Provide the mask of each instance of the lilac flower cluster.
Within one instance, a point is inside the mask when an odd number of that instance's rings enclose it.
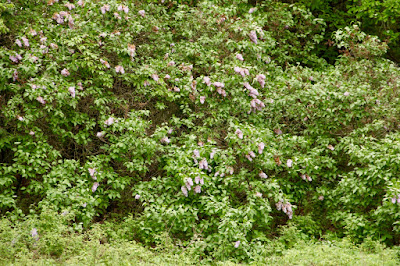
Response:
[[[104,5],[100,8],[102,14],[104,14],[109,11],[110,11],[110,5],[106,4]]]
[[[252,42],[256,44],[258,43],[257,39],[258,41],[257,35],[255,31],[252,31],[249,33],[249,37]]]
[[[202,177],[198,176],[195,177],[195,181],[193,184],[193,182],[192,178],[185,178],[184,183],[185,181],[185,185],[181,187],[181,190],[185,197],[188,197],[188,190],[189,192],[192,188],[194,186],[194,189],[193,190],[195,194],[197,194],[201,193],[201,185],[204,185],[204,180]],[[194,184],[195,182],[196,186],[195,187]]]
[[[391,201],[394,205],[397,201],[398,204],[400,204],[400,194],[398,195],[396,196],[398,197],[395,196],[391,198]]]
[[[22,56],[20,54],[16,54],[15,56],[10,55],[9,58],[12,62],[17,63],[18,63],[22,60]]]
[[[260,74],[256,76],[256,78],[262,88],[264,88],[265,84],[265,82],[266,76],[264,74]]]
[[[245,157],[250,161],[254,160],[252,159],[256,157],[255,153],[252,151],[250,151]]]
[[[293,215],[292,205],[288,202],[284,204],[283,201],[279,201],[276,205],[278,211],[282,210],[285,214],[287,214],[289,219],[292,219]]]
[[[164,137],[159,141],[163,144],[169,144],[170,143],[170,139],[169,138],[165,136],[166,137]]]
[[[243,68],[236,66],[235,68],[234,66],[234,71],[239,74],[243,77],[246,77],[244,76],[249,75],[249,70],[245,68]]]
[[[301,177],[303,180],[311,182],[312,180],[312,179],[309,175],[305,174],[304,174],[302,175],[301,176]]]

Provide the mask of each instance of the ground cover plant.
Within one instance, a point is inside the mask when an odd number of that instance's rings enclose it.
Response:
[[[3,226],[15,228],[6,239],[21,248],[14,252],[37,252],[57,259],[68,253],[65,237],[70,234],[90,242],[89,232],[101,224],[111,223],[101,241],[115,243],[117,249],[134,241],[153,247],[169,241],[175,246],[192,253],[178,258],[189,262],[210,259],[241,262],[255,261],[277,253],[279,246],[270,242],[278,236],[283,250],[292,248],[294,244],[335,234],[335,239],[345,238],[356,244],[381,242],[390,246],[398,245],[400,193],[398,151],[400,147],[398,94],[400,68],[384,56],[390,47],[377,37],[362,31],[362,24],[353,23],[327,34],[325,21],[300,4],[291,4],[275,1],[110,1],[14,0],[1,3],[0,93],[0,208]],[[330,35],[338,55],[332,63],[319,56],[326,34]],[[47,244],[37,244],[43,231],[49,232]],[[387,252],[388,260],[396,260],[395,251]],[[57,222],[59,231],[47,229]]]

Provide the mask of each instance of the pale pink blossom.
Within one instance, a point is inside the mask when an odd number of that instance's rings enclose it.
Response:
[[[29,135],[34,136],[35,134],[35,132],[34,131],[30,131],[29,134]]]
[[[188,197],[188,191],[186,187],[187,186],[181,186],[181,189],[182,193],[186,196],[184,197]]]
[[[79,7],[84,7],[85,4],[83,0],[79,0],[77,3],[77,5],[81,6]]]
[[[92,189],[91,189],[93,193],[96,191],[99,185],[99,183],[97,182],[95,182],[92,187]]]
[[[249,154],[252,158],[255,158],[256,156],[254,152],[252,151],[250,151]]]
[[[37,34],[37,33],[34,29],[30,29],[29,34],[30,32],[31,36],[36,36]]]
[[[173,90],[175,91],[173,92],[180,92],[180,88],[175,86],[174,86]]]
[[[117,9],[119,10],[117,11],[125,11],[123,12],[127,13],[129,12],[129,8],[127,6],[123,5],[119,5]]]
[[[257,38],[258,40],[257,35],[255,31],[251,31],[249,34],[250,39],[253,43],[257,44],[258,43]]]
[[[243,68],[236,66],[235,68],[234,66],[234,71],[239,74],[243,77],[246,77],[244,76],[249,75],[249,70],[245,68]]]
[[[124,74],[125,72],[124,68],[122,66],[118,65],[116,66],[115,67],[116,73],[119,73]]]
[[[19,121],[24,121],[24,118],[23,117],[18,115],[17,118]]]
[[[13,76],[13,81],[15,82],[18,78],[18,73],[16,69],[13,73],[12,78]]]
[[[98,138],[102,138],[105,134],[105,132],[103,131],[99,132],[98,131],[96,135]]]
[[[109,126],[113,124],[115,119],[113,118],[115,117],[110,117],[103,123],[107,126]]]
[[[49,47],[50,45],[50,48],[54,49],[58,49],[58,45],[54,43],[50,43]]]
[[[324,196],[322,195],[321,195],[317,198],[321,201],[323,201],[324,200]]]
[[[292,167],[293,161],[290,159],[288,159],[287,162],[287,167],[290,168]]]
[[[140,10],[139,12],[138,10],[138,13],[140,16],[145,17],[145,11],[144,10]]]
[[[343,95],[345,96],[349,96],[350,94],[350,93],[346,91]]]
[[[259,177],[265,179],[269,177],[262,171],[260,171],[259,176]]]
[[[264,88],[265,84],[265,82],[266,76],[264,74],[260,74],[256,76],[257,80],[262,88]]]
[[[143,82],[143,85],[146,87],[150,85],[150,82],[147,80]]]
[[[91,177],[95,180],[97,179],[95,175],[96,173],[96,169],[94,168],[88,168],[89,173]]]
[[[139,200],[141,196],[138,194],[136,194],[135,197],[136,200]]]
[[[47,37],[44,37],[40,38],[40,43],[44,44],[47,40]]]
[[[192,186],[194,185],[192,178],[185,178],[185,184],[188,190],[190,191]]]
[[[156,74],[152,74],[151,77],[154,81],[158,81],[159,79],[158,75]]]
[[[65,67],[61,72],[62,75],[66,77],[70,75],[70,73]]]
[[[242,55],[243,54],[237,54],[236,57],[238,60],[243,61],[244,61],[244,59]]]
[[[105,66],[108,68],[110,68],[110,64],[106,61],[102,59],[100,59],[100,62]]]
[[[213,159],[216,153],[216,151],[214,148],[210,154],[210,159]]]
[[[200,154],[198,150],[196,148],[193,152],[195,158],[199,158],[200,156]]]
[[[25,47],[29,47],[30,45],[29,44],[29,40],[25,37],[21,37],[21,38],[23,42]]]
[[[258,197],[262,198],[262,193],[258,192],[256,192],[255,196]]]
[[[44,105],[46,104],[46,101],[42,98],[44,97],[38,96],[36,99],[38,102]]]
[[[203,104],[204,104],[206,97],[207,96],[200,96],[200,103]]]
[[[15,42],[19,47],[22,47],[22,44],[20,40],[18,39],[16,39]]]
[[[248,154],[244,156],[250,161],[251,161],[254,159]]]
[[[168,137],[164,137],[159,141],[164,144],[169,144],[170,142],[169,138]]]
[[[262,154],[264,147],[265,149],[265,144],[262,142],[258,144],[258,153],[261,154]]]
[[[71,3],[66,3],[64,6],[68,8],[70,10],[74,9],[75,7],[75,5]]]
[[[110,6],[107,4],[103,5],[100,9],[101,9],[101,13],[104,14],[108,11],[110,10]]]
[[[174,66],[175,64],[175,62],[174,61],[170,61],[167,65],[168,66]]]
[[[243,139],[243,134],[241,130],[239,129],[238,128],[235,132],[235,133],[238,137],[239,139]]]
[[[209,77],[207,76],[206,75],[203,79],[203,82],[208,86],[212,85],[211,84],[211,81]]]
[[[248,12],[250,14],[251,14],[256,11],[256,8],[250,8]]]
[[[234,243],[234,247],[237,248],[240,246],[240,240],[239,240]]]
[[[166,79],[170,79],[171,78],[169,74],[166,74],[164,78]]]
[[[39,239],[39,236],[36,228],[33,228],[30,233],[31,233],[32,238],[36,241]]]
[[[120,20],[121,19],[122,19],[120,15],[116,12],[114,12],[114,16],[115,18]]]
[[[75,91],[75,87],[69,87],[68,90],[72,97],[75,98],[76,94]]]
[[[207,170],[208,168],[208,163],[206,159],[204,157],[199,163],[199,169],[203,169]]]
[[[201,187],[202,186],[199,185],[195,186],[194,191],[194,192],[199,194],[200,192],[201,194]]]
[[[225,84],[224,86],[224,83],[220,82],[214,82],[213,85],[218,88],[224,88]]]
[[[233,166],[232,168],[231,166],[227,168],[229,174],[232,175],[233,175],[234,171]]]

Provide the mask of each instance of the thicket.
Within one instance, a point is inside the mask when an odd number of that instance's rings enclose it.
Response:
[[[327,234],[346,236],[359,243],[368,236],[390,245],[399,244],[400,184],[398,180],[400,137],[398,88],[400,68],[385,57],[388,45],[377,37],[363,32],[357,23],[336,30],[330,37],[335,49],[343,51],[331,65],[319,54],[327,33],[326,21],[316,17],[305,6],[270,0],[252,4],[245,1],[193,1],[190,5],[173,1],[35,1],[15,0],[1,16],[9,32],[3,31],[0,52],[0,212],[13,221],[21,221],[50,209],[60,216],[71,215],[68,225],[75,231],[87,230],[96,222],[111,221],[124,224],[124,237],[151,245],[159,243],[167,234],[178,246],[194,248],[197,253],[224,260],[230,258],[242,261],[254,259],[255,254],[264,254],[266,245],[282,231],[281,226],[289,224],[309,237],[320,238]],[[42,233],[38,230],[32,232],[32,239]]]

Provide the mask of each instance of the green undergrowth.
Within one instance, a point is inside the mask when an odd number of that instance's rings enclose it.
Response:
[[[198,254],[195,242],[185,248],[181,246],[165,234],[160,236],[160,244],[154,247],[146,247],[132,239],[132,234],[129,224],[134,220],[107,222],[93,224],[90,229],[78,231],[71,227],[71,221],[75,218],[69,213],[58,214],[52,211],[45,211],[40,216],[18,219],[18,222],[4,218],[0,220],[0,265],[52,265],[56,264],[73,265],[195,265],[199,264],[216,265],[236,265],[237,261],[232,261],[232,258],[220,259]],[[311,239],[294,225],[280,228],[280,235],[263,246],[257,254],[248,254],[252,259],[249,263],[253,265],[371,265],[398,265],[400,261],[399,257],[400,251],[397,247],[389,249],[377,241],[366,238],[362,244],[356,245],[346,238],[339,239],[331,234],[319,239]]]

